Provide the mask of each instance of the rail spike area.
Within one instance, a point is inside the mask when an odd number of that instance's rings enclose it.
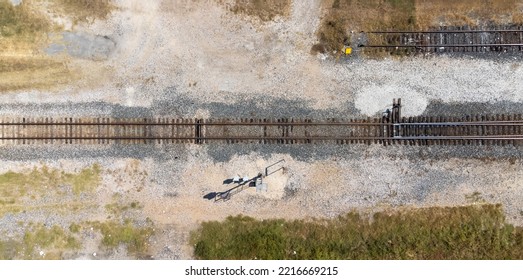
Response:
[[[521,114],[505,115],[482,115],[455,117],[401,117],[401,99],[394,99],[392,107],[386,110],[380,118],[354,119],[344,119],[332,118],[321,120],[315,120],[307,118],[278,118],[202,119],[158,118],[128,118],[124,119],[104,118],[2,118],[0,124],[0,143],[4,145],[68,144],[170,144],[181,143],[204,144],[212,142],[226,143],[293,144],[318,144],[327,143],[350,144],[416,145],[523,145],[523,119]]]

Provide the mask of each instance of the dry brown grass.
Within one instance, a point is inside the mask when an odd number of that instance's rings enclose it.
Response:
[[[7,91],[27,89],[44,89],[52,88],[66,83],[74,77],[64,62],[46,57],[38,54],[38,49],[45,43],[46,37],[46,33],[53,29],[52,25],[46,17],[36,9],[33,1],[24,1],[19,6],[12,6],[8,0],[0,0],[0,31],[1,35],[0,46],[0,92]]]
[[[14,6],[7,0],[0,0],[0,92],[31,89],[52,90],[83,78],[82,73],[78,67],[70,67],[67,59],[63,57],[49,57],[41,51],[48,41],[47,33],[53,31],[60,31],[62,27],[52,24],[41,10],[40,0],[24,0],[21,5]],[[88,21],[107,18],[114,7],[109,0],[56,0],[49,8],[77,22]],[[95,82],[92,73],[99,73],[104,71],[90,71],[85,79],[88,82]]]
[[[396,29],[412,29],[415,23],[415,5],[414,0],[324,0],[322,6],[325,15],[321,23],[318,33],[320,44],[324,46],[325,50],[330,51],[341,50],[344,44],[347,44],[350,38],[348,33],[349,29],[355,31],[385,29],[391,28]]]
[[[0,38],[3,38],[16,36],[24,38],[30,38],[40,33],[48,31],[51,25],[47,19],[43,15],[33,8],[31,1],[23,1],[19,6],[14,6],[7,0],[0,0]]]
[[[96,19],[106,19],[110,14],[115,7],[111,2],[111,0],[59,0],[55,2],[58,4],[57,8],[62,10],[66,14],[73,18],[74,22],[87,22],[92,21]]]
[[[228,9],[233,12],[237,14],[243,14],[260,18],[263,21],[269,21],[273,20],[276,16],[281,16],[285,17],[289,15],[291,6],[291,0],[235,0],[234,4]]]
[[[0,55],[0,92],[28,89],[53,89],[78,79],[78,72],[70,69],[65,62],[60,60],[44,57],[26,56],[8,57]]]

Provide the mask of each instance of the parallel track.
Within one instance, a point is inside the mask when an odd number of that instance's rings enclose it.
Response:
[[[523,51],[523,27],[517,26],[515,27],[508,27],[491,30],[471,30],[467,28],[459,27],[452,28],[448,27],[442,27],[441,30],[429,31],[377,31],[365,33],[366,39],[359,47],[365,48],[369,52],[376,52],[383,51],[400,54],[405,53],[438,53],[461,52],[477,52],[481,53],[492,52],[519,52]]]
[[[401,105],[398,99],[389,115],[382,118],[354,119],[327,119],[319,121],[308,119],[281,118],[277,119],[185,119],[163,118],[148,119],[76,118],[27,118],[3,119],[0,123],[0,144],[8,145],[19,144],[161,144],[187,143],[202,144],[213,142],[229,143],[294,144],[316,144],[325,143],[354,144],[358,143],[390,145],[394,144],[415,145],[518,145],[523,144],[523,118],[521,114],[511,115],[451,117],[401,117]]]

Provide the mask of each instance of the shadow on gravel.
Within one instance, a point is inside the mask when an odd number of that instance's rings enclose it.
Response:
[[[210,200],[214,200],[218,194],[217,192],[211,192],[203,196],[204,199]]]
[[[477,102],[461,103],[446,103],[439,101],[431,101],[422,115],[427,116],[446,116],[463,117],[469,115],[483,115],[506,114],[508,115],[519,114],[523,111],[523,103],[510,102],[506,101],[491,103],[481,103]]]
[[[153,117],[153,114],[149,108],[143,107],[130,107],[102,102],[84,102],[78,103],[69,102],[57,104],[53,103],[31,104],[2,104],[0,110],[0,114],[24,117],[51,117],[55,118],[76,117],[95,118],[93,117],[118,118],[149,118]],[[24,115],[20,115],[20,112],[24,112]]]
[[[312,109],[312,104],[305,100],[290,100],[281,98],[263,97],[248,98],[240,99],[235,103],[229,104],[214,102],[203,102],[184,97],[180,97],[179,94],[169,94],[169,99],[156,101],[152,104],[151,109],[156,116],[195,117],[197,110],[207,110],[212,118],[287,118],[314,118],[318,119],[325,118],[348,118],[361,116],[359,112],[352,103],[346,103],[341,106],[342,109],[316,110]]]

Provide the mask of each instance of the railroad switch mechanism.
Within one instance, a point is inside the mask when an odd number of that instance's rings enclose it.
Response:
[[[195,130],[195,136],[194,143],[197,144],[201,144],[203,143],[202,138],[202,125],[204,121],[201,119],[195,119],[195,127],[194,132]]]
[[[388,109],[385,112],[383,116],[383,122],[393,123],[397,123],[401,122],[401,98],[396,99],[393,99],[392,110]]]
[[[283,164],[286,161],[283,159],[269,165],[264,169],[265,173],[260,172],[255,176],[251,178],[248,176],[243,176],[237,175],[231,178],[224,180],[222,184],[234,184],[236,185],[226,191],[218,192],[213,192],[208,194],[203,197],[209,199],[214,199],[215,202],[222,201],[226,201],[230,199],[235,195],[251,187],[255,187],[257,193],[264,193],[268,191],[268,184],[263,179],[279,171],[285,171]]]
[[[247,176],[242,177],[238,175],[232,178],[224,180],[222,184],[237,184],[226,191],[218,192],[207,194],[204,198],[210,199],[214,198],[214,202],[222,201],[226,201],[230,199],[235,195],[251,187],[255,187],[257,192],[267,191],[267,184],[262,182],[263,174],[258,172],[257,176],[251,178]]]
[[[313,120],[309,118],[277,118],[203,119],[157,118],[42,118],[31,117],[9,118],[0,118],[0,145],[147,145],[192,144],[200,145],[215,142],[226,144],[266,144],[279,145],[302,144],[377,144],[390,145],[394,144],[411,145],[523,145],[523,114],[481,115],[467,115],[459,117],[431,116],[403,117],[401,112],[402,102],[399,98],[393,100],[392,107],[388,109],[379,117],[359,119],[331,118],[320,120]]]

